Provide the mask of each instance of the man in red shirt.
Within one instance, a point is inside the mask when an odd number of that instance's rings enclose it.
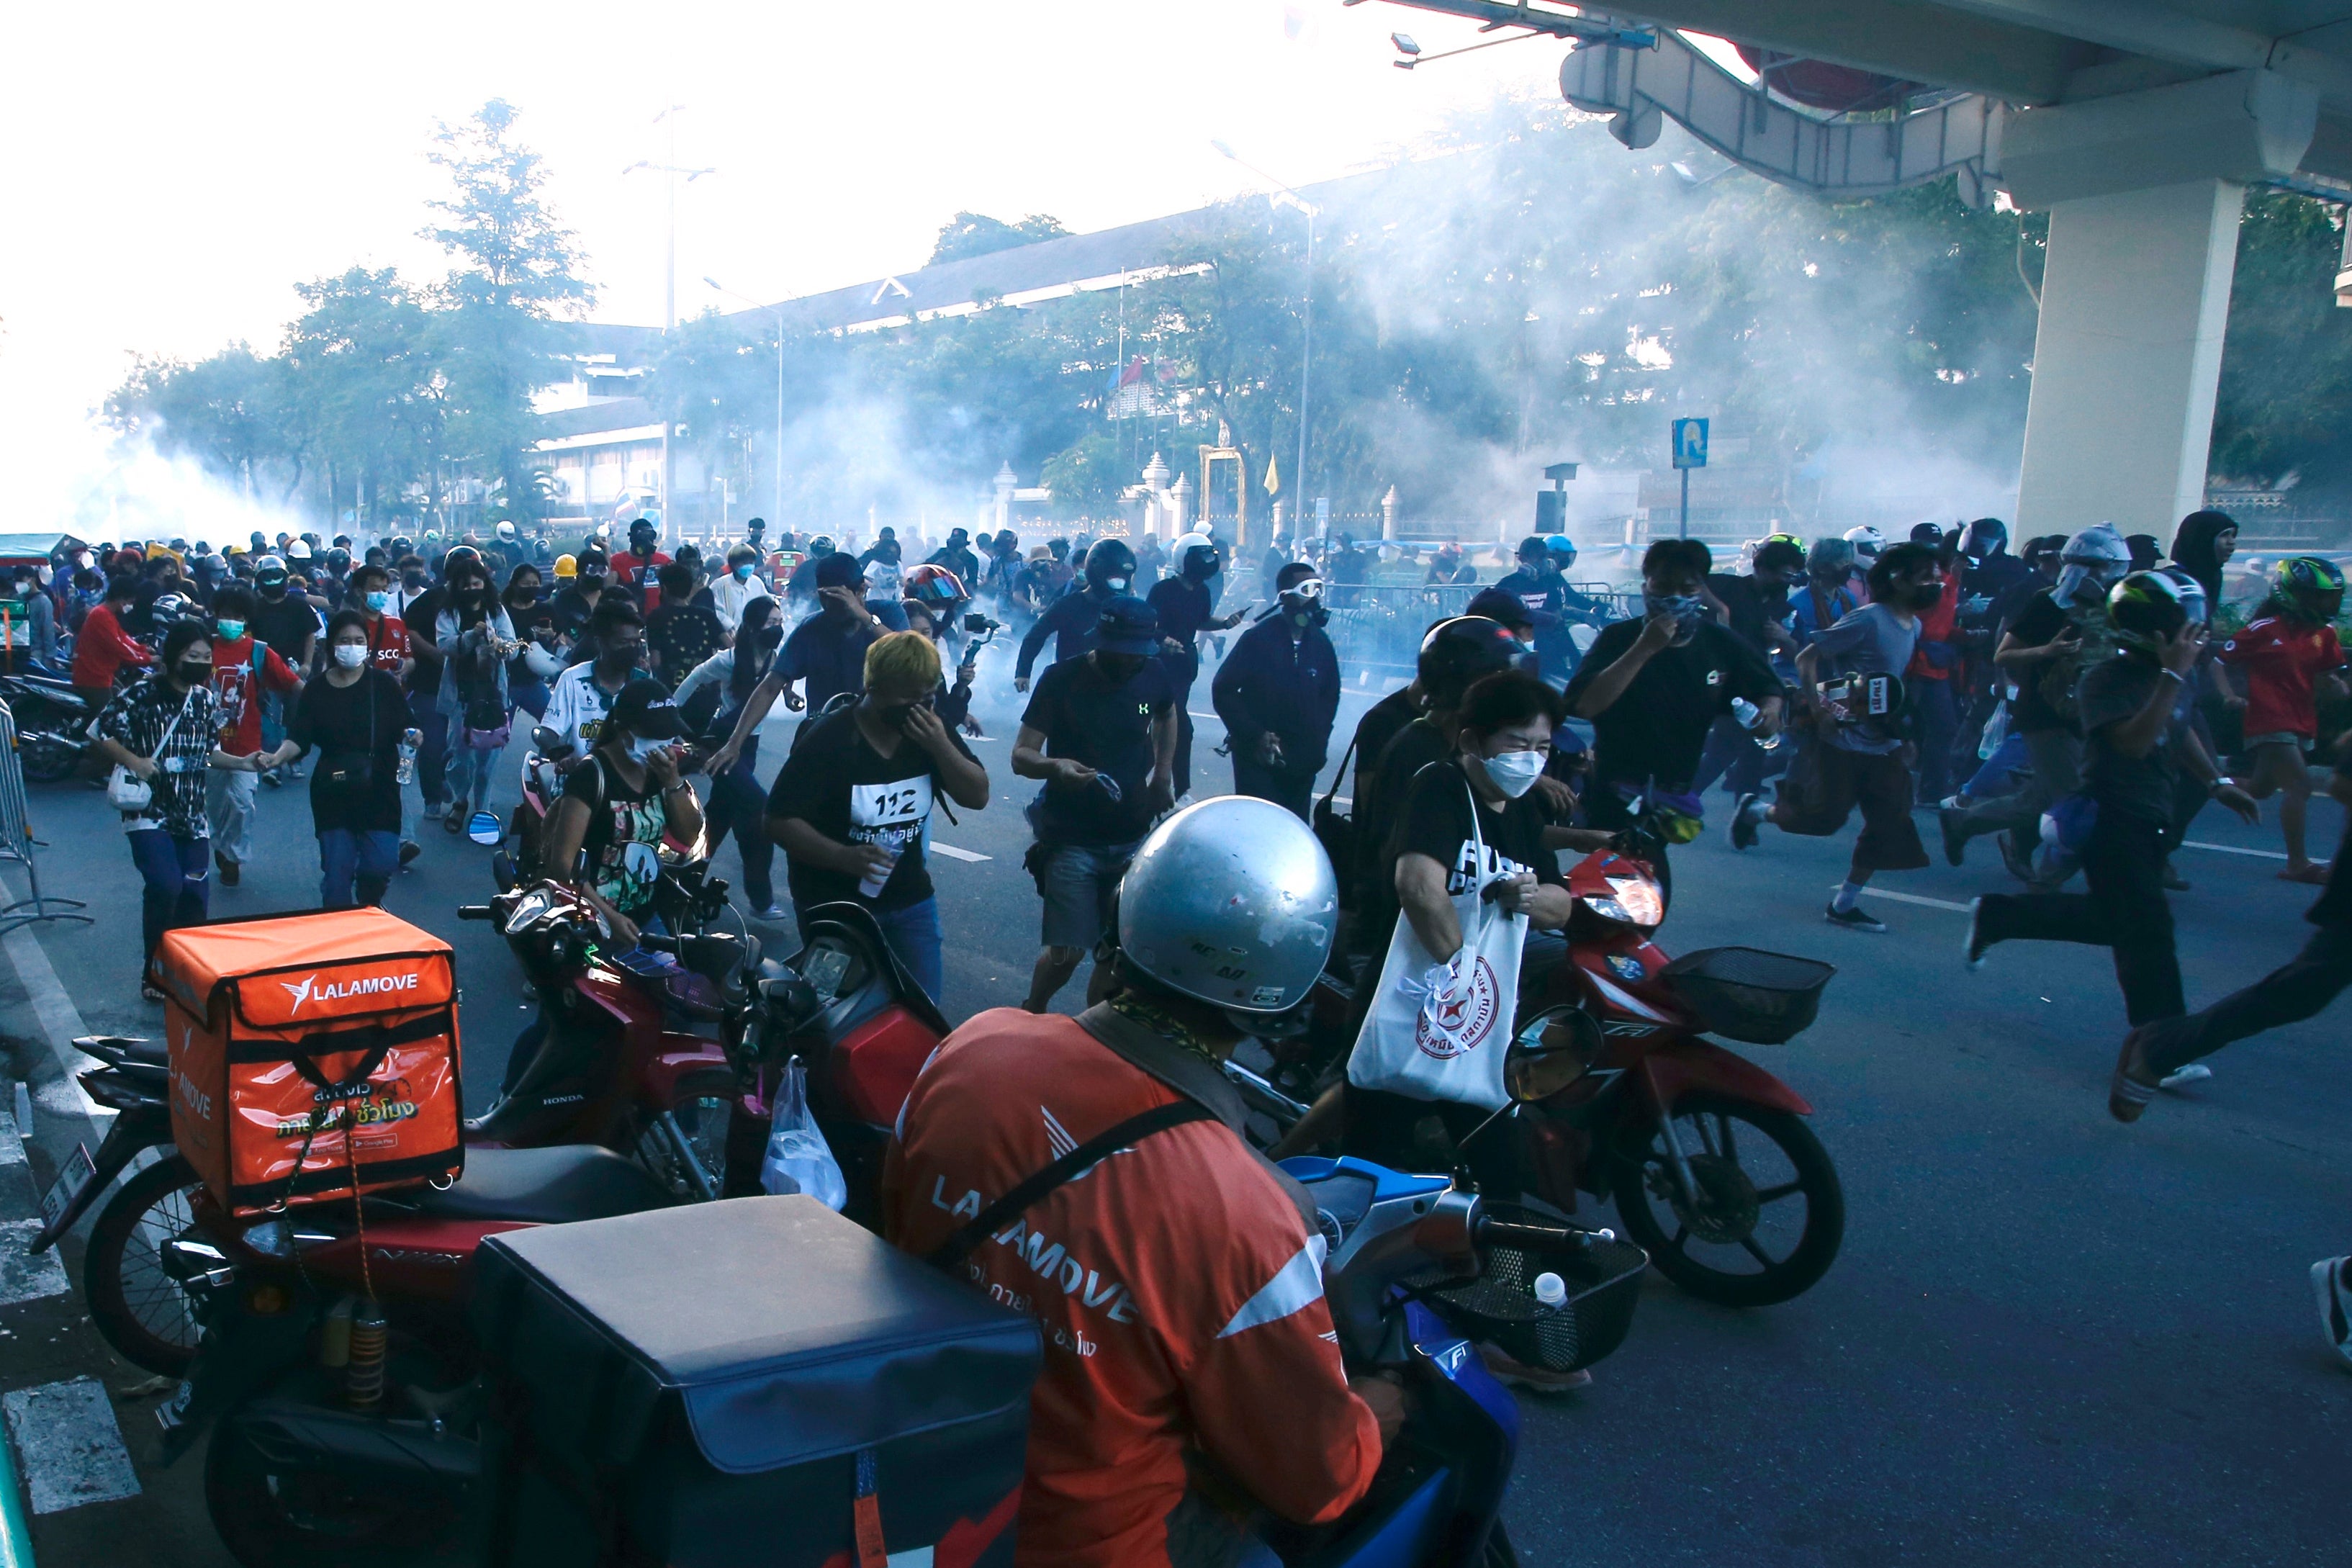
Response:
[[[1912,540],[1937,551],[1945,574],[1942,595],[1935,607],[1919,612],[1918,647],[1903,677],[1912,689],[1918,713],[1916,798],[1938,802],[1953,793],[1952,755],[1961,721],[1960,701],[1963,648],[1956,628],[1962,589],[1961,575],[1956,571],[1957,538],[1948,541],[1933,523],[1915,528]]]
[[[885,1173],[883,1214],[894,1242],[929,1258],[1034,1173],[1148,1111],[1190,1116],[1150,1131],[973,1236],[954,1271],[996,1300],[1038,1319],[1045,1361],[1034,1389],[1015,1559],[1019,1568],[1176,1568],[1234,1556],[1241,1527],[1188,1487],[1187,1455],[1202,1456],[1275,1513],[1309,1524],[1334,1521],[1366,1492],[1402,1411],[1397,1386],[1372,1378],[1350,1389],[1322,1288],[1323,1239],[1296,1187],[1242,1140],[1243,1106],[1217,1066],[1250,1026],[1303,1003],[1327,954],[1337,905],[1330,867],[1305,825],[1273,803],[1222,796],[1181,812],[1145,841],[1122,885],[1117,993],[1076,1017],[993,1008],[961,1026],[939,1047],[908,1096]]]
[[[648,615],[662,603],[657,574],[660,568],[670,563],[672,557],[657,548],[659,528],[649,519],[640,517],[629,525],[630,548],[611,557],[612,571],[616,581],[629,590],[642,612]]]
[[[2219,658],[2244,677],[2243,752],[2252,759],[2252,776],[2236,781],[2258,800],[2281,794],[2280,821],[2288,863],[2280,879],[2318,885],[2326,882],[2329,866],[2311,861],[2307,854],[2306,816],[2312,784],[2304,752],[2317,736],[2315,682],[2324,677],[2336,696],[2345,690],[2337,674],[2345,657],[2332,623],[2341,610],[2345,584],[2341,572],[2321,557],[2293,557],[2278,563],[2273,592],[2258,616],[2223,645]]]
[[[352,572],[348,595],[348,605],[358,610],[365,621],[371,658],[375,667],[404,682],[413,663],[410,637],[403,620],[392,612],[392,577],[387,566],[365,563]]]
[[[108,581],[104,601],[89,610],[77,637],[70,678],[76,691],[98,710],[112,700],[116,675],[125,665],[144,668],[153,661],[148,649],[124,629],[121,619],[131,609],[139,583],[134,575],[118,573]]]
[[[215,599],[214,686],[221,700],[222,723],[217,748],[226,754],[243,759],[262,750],[261,700],[265,692],[280,695],[289,711],[302,683],[293,669],[268,645],[257,642],[247,627],[256,600],[250,590],[235,583],[220,589]],[[257,772],[215,766],[207,773],[207,811],[215,861],[223,887],[238,886],[242,863],[250,858]]]

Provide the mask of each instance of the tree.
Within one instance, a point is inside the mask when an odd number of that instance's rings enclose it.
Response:
[[[1055,218],[1036,213],[1011,224],[983,215],[964,211],[957,213],[940,230],[928,265],[978,257],[1051,238],[1066,237],[1071,232]]]
[[[537,429],[530,400],[535,390],[560,378],[557,359],[566,341],[559,321],[580,314],[593,302],[593,289],[579,275],[581,261],[573,233],[558,224],[540,195],[548,176],[540,157],[513,140],[516,110],[494,99],[460,126],[441,125],[428,160],[449,174],[453,195],[429,204],[444,219],[420,232],[455,258],[454,268],[437,291],[438,358],[448,390],[448,429],[452,448],[500,475],[508,510],[528,516],[537,506],[537,487],[526,454]]]
[[[289,328],[279,361],[300,395],[312,458],[329,472],[328,509],[337,508],[341,483],[349,482],[353,508],[366,517],[382,514],[386,487],[397,498],[411,482],[423,480],[430,489],[446,416],[442,384],[433,354],[433,327],[425,304],[393,270],[353,267],[339,276],[296,287],[310,309]]]
[[[2211,468],[2218,474],[2270,483],[2297,472],[2310,490],[2339,492],[2352,489],[2352,313],[2336,306],[2332,290],[2343,238],[2340,215],[2326,204],[2284,192],[2249,190],[2242,218],[2211,446]]]
[[[292,395],[285,368],[278,361],[261,359],[242,342],[195,363],[142,358],[123,384],[104,401],[101,416],[121,434],[146,438],[163,455],[190,457],[251,496],[287,500],[303,479],[305,444],[299,399]]]
[[[1041,469],[1040,482],[1052,490],[1055,513],[1067,521],[1107,519],[1116,515],[1121,490],[1136,480],[1119,465],[1117,442],[1108,432],[1098,428],[1047,460]]]

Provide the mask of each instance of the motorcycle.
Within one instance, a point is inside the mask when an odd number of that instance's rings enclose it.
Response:
[[[482,1441],[488,1394],[463,1319],[473,1251],[494,1231],[631,1212],[666,1201],[637,1168],[600,1151],[560,1150],[487,1154],[449,1191],[371,1196],[347,1222],[343,1204],[236,1223],[199,1201],[198,1237],[172,1244],[170,1261],[194,1285],[206,1332],[186,1384],[161,1413],[168,1463],[210,1431],[205,1488],[212,1518],[234,1557],[250,1568],[301,1562],[465,1560],[495,1500]],[[1516,1563],[1498,1518],[1517,1453],[1518,1410],[1475,1348],[1492,1340],[1517,1356],[1566,1370],[1597,1362],[1622,1343],[1638,1300],[1644,1254],[1611,1236],[1490,1206],[1457,1178],[1409,1176],[1360,1161],[1306,1158],[1286,1167],[1309,1195],[1329,1248],[1323,1274],[1337,1337],[1351,1374],[1391,1376],[1410,1390],[1409,1413],[1369,1494],[1336,1522],[1306,1528],[1261,1514],[1250,1526],[1288,1563],[1334,1568]],[[1514,1096],[1534,1096],[1573,1058],[1537,1047],[1514,1052]]]
[[[1586,1071],[1518,1121],[1520,1153],[1530,1194],[1563,1214],[1576,1213],[1580,1193],[1614,1201],[1627,1235],[1675,1285],[1705,1300],[1742,1308],[1775,1304],[1803,1293],[1829,1270],[1842,1244],[1845,1209],[1834,1163],[1807,1123],[1811,1106],[1779,1079],[1707,1036],[1764,1045],[1786,1042],[1812,1022],[1833,965],[1743,947],[1715,948],[1672,959],[1652,940],[1666,908],[1638,829],[1614,847],[1588,854],[1568,875],[1575,908],[1566,931],[1567,956],[1521,994],[1517,1040],[1576,1052]],[[1316,1091],[1339,1079],[1352,1039],[1332,1028],[1350,1016],[1344,983],[1328,975],[1309,1037],[1281,1047],[1265,1073],[1229,1061],[1226,1075],[1278,1132],[1304,1118]]]
[[[0,675],[0,700],[5,703],[17,728],[19,755],[26,780],[33,783],[57,783],[74,777],[90,759],[92,743],[88,731],[99,710],[75,690],[68,680],[35,673]]]
[[[740,989],[746,950],[738,937],[699,930],[724,901],[724,885],[702,882],[699,865],[667,870],[656,901],[679,936],[644,935],[637,953],[611,953],[587,905],[569,889],[548,884],[459,910],[461,919],[498,921],[541,1004],[539,1016],[515,1047],[521,1064],[491,1108],[464,1125],[467,1149],[598,1145],[636,1160],[677,1200],[704,1201],[720,1195],[731,1145],[766,1133],[765,1105],[744,1098],[740,1058],[751,1010]],[[176,1152],[168,1152],[126,1179],[95,1219],[83,1266],[83,1289],[94,1326],[124,1358],[158,1373],[180,1375],[193,1355],[198,1327],[186,1294],[162,1266],[160,1247],[190,1226],[196,1173]],[[55,1244],[146,1150],[173,1151],[165,1055],[161,1042],[95,1037],[75,1044],[106,1066],[81,1076],[91,1097],[119,1112],[95,1158],[79,1151],[44,1204],[47,1222],[29,1247],[36,1254]]]
[[[556,730],[543,724],[533,727],[521,765],[518,803],[509,817],[506,837],[509,848],[502,845],[492,857],[493,878],[502,894],[547,874],[541,862],[548,816],[562,787],[558,764],[572,752]]]
[[[475,1251],[488,1236],[527,1226],[602,1218],[666,1207],[680,1200],[640,1165],[593,1145],[529,1149],[469,1148],[463,1175],[445,1190],[421,1185],[244,1220],[221,1210],[199,1186],[186,1230],[162,1244],[163,1267],[187,1294],[204,1330],[180,1389],[159,1411],[163,1464],[176,1463],[209,1431],[204,1481],[208,1513],[231,1555],[247,1568],[281,1568],[289,1563],[388,1564],[446,1560],[463,1547],[481,1460],[474,1432],[483,1411],[475,1343],[465,1320]]]

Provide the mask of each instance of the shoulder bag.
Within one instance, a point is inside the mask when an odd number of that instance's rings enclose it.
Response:
[[[376,736],[377,696],[376,670],[369,669],[362,675],[368,690],[369,713],[365,749],[341,751],[322,758],[315,776],[320,786],[331,795],[351,803],[367,793],[373,788],[374,763],[373,750]]]
[[[152,805],[152,788],[149,782],[124,766],[117,765],[108,779],[107,795],[110,804],[126,815],[142,815]],[[152,759],[161,766],[171,742],[194,697],[192,691],[159,737]]]

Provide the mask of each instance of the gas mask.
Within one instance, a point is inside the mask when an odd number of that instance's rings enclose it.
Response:
[[[1643,599],[1645,615],[1649,616],[1670,616],[1675,621],[1677,628],[1671,646],[1685,646],[1692,640],[1707,613],[1706,599],[1698,594],[1676,595],[1660,595],[1644,591]]]
[[[1321,579],[1309,576],[1280,591],[1279,599],[1282,613],[1302,626],[1320,626],[1328,623],[1330,615],[1322,603],[1324,584]]]

